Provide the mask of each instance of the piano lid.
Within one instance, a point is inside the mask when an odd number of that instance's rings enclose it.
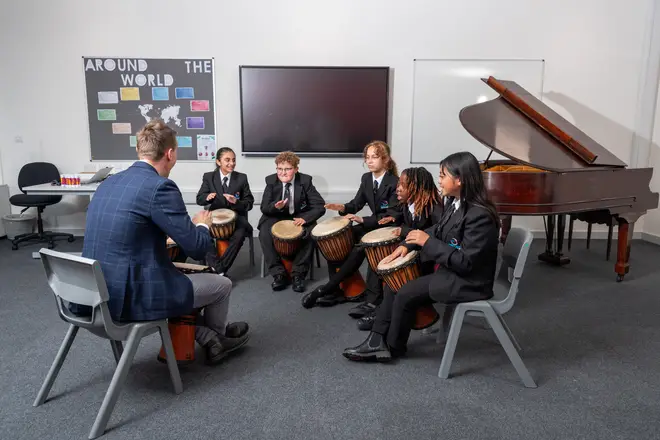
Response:
[[[551,109],[513,81],[500,81],[492,77],[483,80],[502,96],[496,99],[462,108],[459,117],[462,125],[472,136],[493,150],[515,161],[531,166],[549,171],[575,171],[607,167],[626,167],[625,163]]]

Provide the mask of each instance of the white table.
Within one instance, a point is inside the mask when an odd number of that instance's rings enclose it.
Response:
[[[87,195],[92,196],[100,184],[101,183],[94,183],[76,186],[69,186],[53,185],[49,182],[44,184],[34,185],[33,186],[23,187],[23,191],[30,195]]]

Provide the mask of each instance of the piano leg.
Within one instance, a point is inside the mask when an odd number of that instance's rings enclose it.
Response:
[[[544,253],[538,255],[539,260],[555,265],[561,266],[569,263],[571,261],[568,257],[563,255],[563,245],[566,223],[566,215],[559,215],[557,216],[547,216],[546,243],[546,249]],[[556,224],[557,228],[557,241],[555,246],[554,234],[555,232],[555,219],[557,220]]]
[[[625,275],[629,272],[629,261],[632,239],[634,228],[634,221],[630,223],[626,220],[622,218],[618,218],[618,224],[617,261],[615,265],[615,271],[617,274],[617,283],[623,280]]]

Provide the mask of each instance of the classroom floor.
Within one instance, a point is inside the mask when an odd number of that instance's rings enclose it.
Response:
[[[144,340],[109,423],[105,439],[341,439],[652,439],[660,429],[660,291],[660,246],[635,240],[631,257],[632,271],[623,283],[616,283],[612,262],[605,262],[605,241],[595,240],[587,251],[583,240],[574,241],[571,264],[557,269],[535,260],[544,243],[535,240],[515,307],[505,318],[524,350],[522,356],[539,387],[526,390],[491,332],[473,324],[463,328],[449,381],[437,378],[442,350],[433,337],[414,333],[409,346],[409,357],[388,365],[351,363],[340,355],[343,348],[359,343],[366,336],[347,315],[348,303],[329,309],[302,309],[298,295],[290,289],[276,293],[269,290],[270,278],[258,278],[258,268],[249,268],[246,248],[237,260],[230,318],[249,321],[253,333],[247,349],[219,366],[209,367],[200,362],[181,370],[184,392],[174,396],[166,367],[155,360],[160,344],[156,335]],[[66,325],[59,319],[39,261],[30,257],[39,246],[28,246],[12,252],[8,240],[0,240],[0,271],[2,282],[0,298],[0,430],[4,439],[86,439],[116,366],[108,343],[81,331],[45,404],[36,409],[31,405],[65,334]],[[56,250],[77,251],[83,245],[80,239],[58,245]],[[316,279],[324,279],[325,268],[317,271]]]

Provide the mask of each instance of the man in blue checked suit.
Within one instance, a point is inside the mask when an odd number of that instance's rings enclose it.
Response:
[[[229,279],[213,273],[183,274],[171,262],[166,249],[166,237],[170,237],[192,258],[203,260],[213,244],[209,231],[211,220],[210,212],[203,211],[190,218],[177,185],[168,177],[177,160],[176,132],[160,120],[152,120],[137,133],[137,152],[139,160],[129,168],[106,179],[95,193],[88,208],[83,250],[83,257],[99,260],[108,287],[110,312],[114,320],[121,321],[155,320],[188,314],[194,309],[202,309],[196,332],[196,342],[205,347],[208,363],[215,363],[246,343],[249,337],[247,322],[227,323],[229,300],[232,285]]]

